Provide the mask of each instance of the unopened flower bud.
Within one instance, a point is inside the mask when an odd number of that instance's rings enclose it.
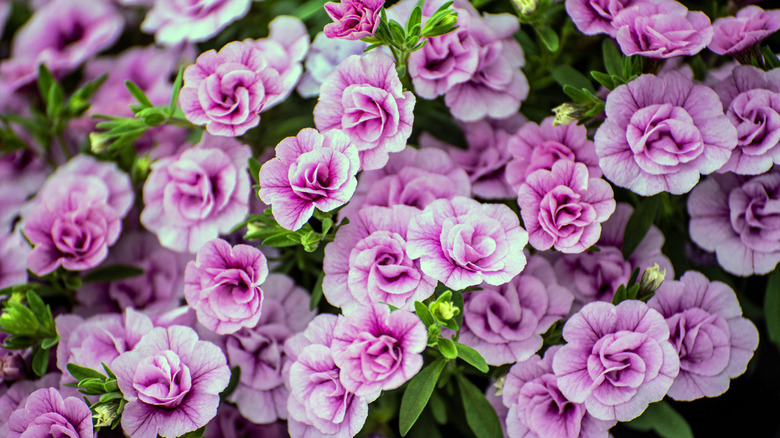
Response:
[[[116,406],[113,404],[100,404],[94,408],[94,413],[93,418],[95,418],[95,427],[106,427],[111,426],[118,416],[116,410]]]
[[[521,15],[527,16],[533,14],[537,9],[539,5],[539,0],[513,0],[514,3]]]
[[[447,301],[448,302],[442,302],[436,303],[431,310],[435,317],[441,321],[446,321],[451,319],[455,316],[459,314],[460,309],[451,302]]]
[[[583,116],[586,109],[583,105],[567,102],[552,109],[555,114],[555,117],[553,122],[553,126],[563,125],[567,125],[578,122]]]
[[[506,374],[505,374],[501,376],[494,382],[493,382],[492,386],[496,388],[495,396],[502,396],[503,392],[503,387],[505,383],[506,379]]]
[[[107,149],[111,142],[111,138],[107,136],[103,133],[95,132],[89,133],[89,138],[92,152],[97,153],[102,153],[107,151]]]
[[[646,269],[643,273],[640,282],[640,287],[636,297],[641,298],[647,296],[655,292],[660,286],[664,280],[666,272],[666,269],[661,270],[657,263]]]

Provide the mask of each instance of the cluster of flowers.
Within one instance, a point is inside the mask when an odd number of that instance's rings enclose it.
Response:
[[[228,42],[218,50],[197,48],[250,15],[251,0],[37,0],[28,5],[0,2],[0,18],[33,13],[14,33],[9,58],[0,62],[0,122],[0,283],[6,308],[0,319],[0,435],[93,437],[97,429],[118,424],[130,437],[237,436],[354,437],[369,424],[369,404],[414,378],[427,363],[448,355],[444,340],[476,354],[499,380],[486,392],[508,437],[606,437],[617,422],[631,421],[664,396],[680,402],[722,395],[745,370],[758,345],[758,330],[743,314],[734,289],[695,270],[674,273],[660,228],[651,224],[631,252],[624,250],[635,208],[615,195],[686,195],[691,241],[714,256],[722,269],[736,276],[767,275],[780,263],[780,77],[757,47],[780,27],[780,11],[748,6],[715,21],[673,0],[565,0],[565,9],[579,32],[613,38],[625,56],[642,56],[645,71],[600,94],[605,100],[603,123],[593,130],[552,117],[532,122],[518,112],[530,93],[517,15],[482,13],[466,1],[403,0],[386,9],[382,0],[345,0],[324,6],[332,21],[312,41],[305,23],[292,15],[273,18],[267,37]],[[314,122],[263,151],[252,137],[279,110],[312,101]],[[148,115],[125,148],[107,151],[92,116],[109,115],[113,124],[141,118],[144,109],[166,108],[172,95],[171,109],[156,123]],[[27,334],[8,321],[28,290],[39,291],[56,316],[49,332],[43,323]],[[465,145],[449,145],[415,121],[422,101],[437,101],[463,133]],[[682,61],[705,49],[735,58],[700,82]],[[118,45],[123,30],[139,28],[158,43],[100,57],[98,53]],[[58,80],[73,79],[104,82],[88,96],[64,98]],[[104,390],[82,396],[76,388],[91,388],[77,369],[106,370]],[[533,24],[541,3],[516,1],[522,19]],[[615,300],[642,270],[638,299]],[[448,7],[458,27],[427,35],[419,29],[439,28]],[[263,246],[250,241],[251,231],[271,227]],[[311,273],[321,278],[310,291],[295,282]],[[425,44],[412,48],[394,38],[398,33]],[[13,350],[21,334],[38,343]],[[90,104],[79,112],[67,111],[80,97]],[[30,316],[39,311],[28,293]],[[325,302],[309,306],[320,290]],[[367,433],[386,433],[386,424]],[[246,240],[235,233],[247,226]]]

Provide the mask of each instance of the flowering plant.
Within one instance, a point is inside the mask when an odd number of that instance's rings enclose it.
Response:
[[[751,436],[776,434],[780,386],[774,372],[780,364],[780,125],[780,10],[754,0],[389,0],[0,0],[0,282],[0,437],[227,437],[359,438],[435,437],[516,438]]]

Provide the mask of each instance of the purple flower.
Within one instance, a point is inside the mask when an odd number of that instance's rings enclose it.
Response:
[[[39,64],[45,64],[54,75],[59,77],[74,70],[87,59],[114,44],[121,34],[124,26],[124,19],[111,3],[100,0],[54,0],[37,10],[29,20],[15,33],[11,50],[11,58],[0,65],[0,82],[6,83],[11,91],[35,81],[37,77]]]
[[[29,396],[38,389],[45,388],[56,387],[60,381],[61,374],[57,372],[55,373],[48,373],[41,378],[36,380],[19,380],[10,385],[0,397],[0,436],[8,436],[10,432],[8,422],[13,413],[20,408],[24,409],[24,405]]]
[[[379,13],[384,4],[384,0],[343,0],[339,3],[333,2],[329,2],[325,4],[325,10],[333,21],[333,23],[327,24],[324,28],[325,35],[329,38],[338,38],[350,40],[358,40],[364,37],[373,35],[376,31],[379,24]]]
[[[565,397],[559,387],[558,378],[553,372],[553,358],[562,347],[555,345],[546,350],[544,358],[534,355],[526,360],[513,365],[506,377],[502,390],[503,402],[509,409],[506,418],[508,437],[513,438],[607,438],[609,434],[608,430],[617,422],[600,420],[590,415],[582,403],[575,403]]]
[[[612,25],[617,28],[616,39],[623,53],[628,56],[637,54],[646,57],[660,59],[670,58],[678,56],[691,56],[701,51],[712,40],[714,31],[709,18],[702,12],[689,12],[685,6],[675,1],[662,1],[660,2],[643,2],[622,10],[612,21]]]
[[[665,317],[670,330],[670,340],[676,348],[680,358],[680,372],[667,394],[673,399],[688,401],[703,397],[717,397],[727,391],[731,379],[743,374],[758,344],[758,333],[754,324],[744,317],[735,293],[728,285],[720,282],[711,282],[699,272],[689,271],[684,274],[679,281],[665,281],[647,304]]]
[[[278,274],[270,274],[264,282],[264,293],[263,312],[256,326],[242,329],[226,339],[225,349],[230,367],[240,366],[242,372],[238,384],[227,400],[235,403],[243,416],[255,423],[272,423],[278,418],[287,418],[287,401],[289,392],[285,384],[283,370],[289,359],[285,353],[283,347],[286,340],[295,334],[303,331],[314,316],[314,312],[308,310],[309,296],[305,290],[296,286],[291,278]]]
[[[640,243],[628,259],[623,259],[622,248],[626,225],[634,210],[629,204],[618,203],[614,212],[607,221],[602,224],[601,236],[595,245],[600,249],[597,253],[588,251],[577,254],[569,254],[553,253],[549,258],[553,264],[557,281],[575,295],[575,309],[592,301],[604,301],[611,302],[617,288],[629,280],[634,268],[638,268],[642,271],[656,263],[667,272],[667,278],[674,278],[674,270],[670,261],[661,251],[664,241],[664,237],[656,226],[652,225]]]
[[[75,397],[68,397],[64,399],[57,389],[49,387],[37,390],[28,397],[24,407],[17,409],[11,416],[9,420],[9,432],[8,437],[23,437],[66,436],[74,438],[92,438],[94,434],[92,420],[92,413],[88,405],[80,399]]]
[[[525,360],[542,347],[542,335],[556,321],[564,318],[568,315],[573,299],[572,294],[566,289],[557,284],[551,264],[539,255],[529,256],[525,269],[508,283],[500,286],[482,285],[481,291],[464,294],[464,314],[460,342],[472,347],[482,354],[488,364],[496,366]]]
[[[234,333],[243,327],[252,328],[257,324],[261,316],[264,294],[260,286],[268,274],[267,260],[260,250],[252,246],[240,244],[232,247],[224,240],[218,238],[208,242],[199,249],[195,261],[188,263],[185,272],[185,281],[184,294],[188,304],[196,310],[198,321],[206,328],[219,334],[229,334]]]
[[[764,11],[761,7],[751,5],[739,10],[735,17],[726,17],[720,18],[713,23],[714,35],[708,47],[711,51],[721,55],[727,54],[736,55],[749,49],[780,29],[780,10],[774,10]]]
[[[607,182],[599,178],[592,178],[586,165],[565,159],[560,159],[552,165],[552,170],[540,169],[530,174],[519,190],[518,200],[524,225],[528,228],[530,245],[539,250],[546,250],[554,246],[556,250],[567,253],[581,253],[598,241],[601,231],[601,223],[607,220],[614,211],[616,205],[611,187]]]
[[[241,415],[237,408],[227,403],[221,403],[218,409],[216,418],[208,424],[203,435],[204,438],[233,438],[250,437],[273,438],[284,438],[289,437],[285,422],[278,422],[267,424],[256,424]]]
[[[274,218],[283,227],[290,230],[298,230],[310,219],[316,208],[325,212],[335,209],[349,202],[357,185],[356,174],[360,168],[358,151],[348,136],[339,131],[329,131],[323,135],[313,128],[305,128],[294,137],[287,137],[276,146],[276,157],[266,162],[261,168],[259,178],[261,188],[258,194],[262,201],[272,206]]]
[[[30,253],[29,247],[23,239],[20,233],[10,233],[5,235],[0,234],[0,288],[4,288],[10,286],[27,282],[27,260]]]
[[[714,85],[714,89],[719,95],[729,121],[736,127],[738,136],[737,147],[733,150],[729,161],[719,171],[732,171],[739,174],[760,174],[769,170],[775,162],[780,163],[780,96],[780,71],[772,70],[765,72],[752,66],[736,66],[728,76]]]
[[[361,306],[347,316],[340,316],[335,326],[331,348],[334,360],[339,368],[341,382],[347,390],[358,396],[368,396],[382,390],[395,389],[418,373],[423,364],[422,351],[426,348],[428,339],[427,329],[418,316],[409,311],[399,309],[392,312],[386,304],[371,303],[366,306]]]
[[[679,371],[680,363],[675,347],[669,342],[669,329],[662,315],[639,300],[627,300],[615,306],[609,303],[599,302],[590,303],[569,319],[563,329],[563,336],[567,343],[553,357],[553,367],[561,393],[569,400],[575,403],[584,403],[589,413],[597,419],[627,421],[639,416],[646,408],[648,404],[662,399],[668,390]]]
[[[779,201],[778,196],[780,192],[780,172],[776,169],[761,175],[750,178],[739,177],[729,173],[709,177],[694,189],[688,199],[688,209],[691,219],[689,225],[691,239],[699,246],[708,251],[716,252],[718,262],[726,271],[739,276],[761,275],[771,272],[780,260],[780,240],[777,233],[780,228],[780,218],[775,207]]]
[[[248,200],[250,188],[247,160],[251,154],[250,148],[233,139],[216,137],[205,134],[200,143],[176,156],[160,159],[151,165],[151,171],[143,187],[144,208],[140,217],[141,223],[149,230],[155,233],[163,246],[175,251],[195,253],[206,242],[215,238],[221,233],[228,233],[235,224],[241,221],[248,211]]]
[[[687,193],[698,182],[700,174],[707,174],[717,170],[727,162],[737,142],[737,133],[724,114],[717,94],[706,86],[696,85],[689,79],[678,73],[670,73],[661,77],[643,75],[624,85],[619,86],[608,95],[606,103],[606,121],[599,128],[595,136],[595,144],[600,166],[607,178],[618,186],[625,187],[642,196],[649,196],[665,190],[673,194]]]
[[[429,204],[422,213],[411,219],[407,235],[407,255],[413,259],[420,259],[420,266],[424,273],[442,282],[449,288],[458,290],[485,282],[492,285],[500,285],[508,282],[523,270],[526,260],[523,249],[528,241],[528,233],[520,226],[518,216],[504,204],[481,204],[475,200],[463,197],[456,197],[451,200],[441,199]]]
[[[379,391],[366,397],[360,396],[346,390],[340,378],[340,368],[335,364],[333,351],[331,347],[334,341],[334,331],[338,318],[330,314],[321,314],[311,321],[305,331],[294,336],[285,342],[285,352],[292,362],[287,371],[290,394],[288,401],[288,430],[292,438],[323,436],[348,437],[356,435],[365,423],[368,412],[368,402],[378,398]]]
[[[251,5],[251,0],[191,0],[184,2],[177,0],[156,0],[141,25],[141,30],[146,33],[154,33],[156,42],[163,45],[174,45],[183,41],[198,42],[208,40],[233,21],[246,15]]]
[[[389,55],[381,52],[371,52],[362,56],[352,55],[341,63],[336,70],[327,77],[321,87],[319,100],[314,110],[314,119],[317,129],[324,132],[333,129],[343,130],[359,150],[361,166],[364,171],[378,169],[386,164],[389,152],[398,152],[404,149],[407,140],[411,134],[413,119],[413,109],[416,101],[412,91],[404,92],[393,61]]]
[[[530,174],[539,169],[552,170],[553,164],[561,159],[584,163],[588,168],[589,175],[593,178],[600,178],[602,174],[598,166],[598,159],[593,142],[588,140],[585,127],[575,124],[554,126],[553,121],[555,117],[548,117],[539,125],[530,121],[522,127],[507,141],[507,148],[513,159],[506,166],[506,179],[516,192]]]
[[[143,336],[133,350],[122,354],[113,362],[112,371],[116,374],[118,386],[128,402],[122,414],[121,423],[125,434],[140,438],[155,438],[158,434],[168,437],[179,436],[206,425],[216,414],[219,403],[219,393],[227,387],[230,377],[230,370],[227,365],[225,356],[215,344],[199,340],[194,330],[183,326],[172,326],[167,328],[157,327]]]
[[[187,67],[184,74],[184,86],[181,91],[180,98],[181,108],[188,120],[197,125],[205,125],[208,133],[215,135],[236,137],[242,135],[248,130],[258,125],[260,118],[259,114],[269,100],[273,99],[282,93],[282,82],[278,72],[268,64],[261,50],[251,43],[234,41],[226,45],[218,52],[210,50],[201,54],[194,65]]]
[[[613,21],[620,11],[628,7],[646,2],[646,0],[566,0],[565,4],[567,12],[578,29],[583,33],[587,35],[593,35],[601,33],[605,33],[614,38],[617,30],[613,25]]]
[[[43,184],[50,171],[29,149],[23,149],[9,152],[0,157],[0,233],[8,233],[13,231],[23,206],[31,195],[35,194]],[[7,109],[3,111],[16,112],[20,109]]]
[[[390,208],[378,207],[365,207],[352,217],[351,222],[339,229],[333,242],[326,246],[323,270],[325,274],[322,284],[322,290],[329,303],[342,308],[345,313],[349,313],[359,306],[382,302],[411,311],[414,301],[422,301],[432,295],[437,283],[434,279],[422,273],[419,261],[414,261],[406,254],[409,219],[420,212],[412,207],[397,205]]]
[[[341,62],[351,55],[360,55],[368,44],[358,40],[354,41],[339,39],[330,39],[324,33],[320,32],[316,36],[306,57],[305,64],[306,71],[298,84],[297,90],[300,95],[307,98],[319,95],[321,85],[329,74],[333,72]]]

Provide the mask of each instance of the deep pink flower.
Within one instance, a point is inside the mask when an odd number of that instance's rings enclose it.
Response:
[[[316,208],[325,212],[335,209],[349,202],[357,185],[356,174],[360,168],[358,151],[347,135],[339,131],[329,131],[323,135],[313,128],[305,128],[294,137],[287,137],[276,146],[276,157],[266,162],[262,167],[259,174],[260,188],[258,195],[263,202],[272,206],[274,218],[282,227],[292,230],[298,230],[310,219]]]
[[[92,413],[88,405],[81,399],[74,397],[68,397],[64,399],[57,389],[50,387],[37,390],[28,397],[24,406],[16,410],[9,418],[8,438],[26,437],[67,436],[71,438],[93,438],[94,434],[92,420]]]
[[[406,239],[410,218],[420,212],[412,207],[397,205],[390,208],[378,207],[365,207],[351,218],[351,222],[339,229],[333,242],[326,245],[323,269],[325,274],[322,284],[322,291],[328,302],[348,313],[359,306],[382,302],[407,310],[413,310],[413,301],[422,301],[432,295],[437,283],[434,279],[422,273],[419,261],[413,261],[406,253]]]
[[[574,403],[564,396],[558,386],[558,378],[553,372],[553,359],[562,346],[555,345],[546,350],[543,359],[536,354],[526,360],[513,365],[506,377],[502,390],[503,403],[509,410],[506,417],[507,433],[508,438],[606,438],[610,435],[608,430],[617,422],[600,420],[590,415],[582,403]]]
[[[321,87],[319,100],[314,110],[314,119],[317,129],[324,132],[334,129],[343,130],[359,150],[361,166],[364,171],[378,169],[386,164],[389,152],[399,152],[405,148],[407,140],[411,134],[413,119],[413,109],[416,101],[412,91],[404,91],[396,70],[395,64],[390,56],[381,52],[371,52],[362,56],[352,55],[341,63],[336,70],[327,77]]]
[[[470,198],[456,197],[451,200],[439,199],[428,205],[423,212],[411,219],[407,235],[407,255],[413,259],[419,259],[422,271],[452,289],[458,290],[485,282],[492,285],[500,285],[508,282],[522,270],[526,262],[523,249],[528,241],[528,234],[520,225],[518,216],[504,204],[482,204]]]
[[[230,373],[224,353],[214,344],[200,340],[192,328],[181,326],[172,326],[167,328],[157,327],[143,336],[133,350],[122,354],[113,362],[112,371],[116,374],[118,386],[128,402],[122,414],[121,423],[125,433],[136,438],[155,438],[158,434],[167,437],[176,437],[204,426],[216,415],[219,402],[219,393],[226,388],[230,379]]]
[[[176,251],[194,253],[206,242],[215,238],[221,233],[228,233],[233,226],[242,220],[248,211],[248,202],[250,187],[247,161],[251,153],[250,148],[232,139],[204,135],[200,143],[176,156],[162,158],[151,165],[151,171],[143,187],[144,207],[140,217],[141,223],[149,230],[155,233],[163,246]]]
[[[770,10],[766,11],[759,7],[751,5],[739,10],[735,17],[731,16],[720,18],[713,23],[714,35],[708,47],[711,51],[721,55],[728,54],[735,55],[749,49],[780,29],[780,10]]]
[[[626,300],[616,306],[605,302],[589,303],[567,321],[563,329],[563,336],[567,343],[553,357],[553,367],[561,393],[572,402],[585,404],[589,414],[598,419],[628,421],[640,415],[646,408],[648,404],[662,399],[679,372],[680,364],[676,349],[669,341],[669,329],[662,315],[639,300]]]
[[[184,75],[184,84],[180,96],[180,106],[188,120],[197,125],[206,125],[209,134],[234,137],[241,135],[258,124],[260,120],[259,114],[267,102],[282,93],[282,82],[278,71],[269,66],[262,51],[252,43],[235,41],[226,45],[218,52],[211,50],[202,53],[194,64],[186,68]]]
[[[546,250],[554,246],[556,250],[568,253],[580,253],[597,242],[601,232],[601,223],[607,220],[614,211],[616,205],[611,187],[607,182],[599,178],[591,178],[586,164],[560,159],[552,165],[552,170],[540,169],[530,174],[519,190],[518,200],[524,224],[529,232],[529,243],[538,250]]]
[[[329,38],[340,38],[350,40],[357,40],[374,34],[379,24],[379,14],[384,4],[385,0],[343,0],[339,3],[333,2],[329,2],[324,5],[326,11],[334,23],[327,24],[324,28],[325,35]]]
[[[184,41],[197,42],[208,40],[231,22],[245,15],[249,10],[252,0],[191,0],[183,2],[178,0],[155,0],[141,25],[141,30],[146,33],[154,33],[156,42],[163,45],[174,45]]]
[[[427,329],[418,316],[409,311],[399,309],[392,312],[385,303],[371,303],[366,306],[361,306],[347,316],[341,315],[335,325],[331,350],[336,364],[340,369],[340,379],[345,388],[359,396],[369,396],[377,391],[395,389],[419,372],[423,364],[422,351],[426,348],[428,339]]]
[[[260,287],[268,273],[267,261],[262,252],[253,246],[240,244],[231,247],[229,243],[221,239],[214,239],[204,244],[198,251],[196,260],[188,263],[185,272],[184,294],[188,304],[196,310],[198,321],[206,328],[222,335],[234,333],[243,327],[252,328],[257,324],[261,316],[264,294]]]
[[[581,32],[587,35],[593,35],[601,33],[605,33],[613,38],[618,30],[613,26],[613,21],[620,11],[628,7],[646,2],[648,0],[565,0],[566,10],[574,23]]]
[[[706,86],[697,85],[680,73],[669,73],[661,77],[643,75],[624,85],[619,86],[608,95],[606,103],[606,120],[599,128],[594,139],[600,166],[606,178],[619,186],[628,188],[641,196],[649,196],[664,191],[674,194],[686,193],[698,182],[700,174],[707,174],[716,171],[727,162],[737,142],[737,130],[728,122],[716,93]]]
[[[676,348],[680,358],[680,372],[667,394],[673,399],[688,401],[703,397],[718,397],[728,389],[730,380],[743,374],[758,345],[759,337],[755,325],[744,317],[735,293],[728,285],[720,282],[711,282],[699,272],[689,271],[684,274],[679,281],[665,280],[647,304],[665,317],[670,329],[670,340]]]
[[[476,349],[485,359],[488,364],[496,366],[525,360],[542,347],[542,336],[555,321],[565,318],[568,314],[573,300],[573,294],[556,282],[556,276],[549,262],[537,255],[531,255],[523,271],[508,283],[501,286],[481,285],[482,290],[464,294],[464,310],[460,341]]]

